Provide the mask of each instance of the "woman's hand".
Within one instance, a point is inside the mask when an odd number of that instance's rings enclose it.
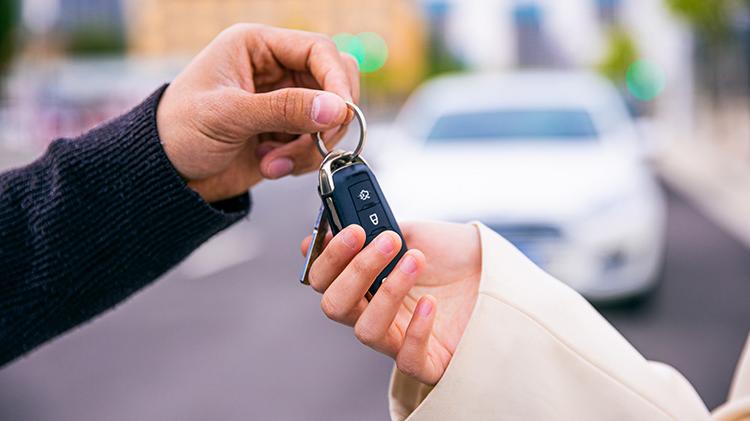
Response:
[[[321,305],[323,311],[331,319],[354,327],[355,336],[364,344],[395,359],[398,368],[404,373],[426,384],[433,385],[438,382],[448,365],[467,324],[476,301],[481,268],[480,244],[479,235],[475,226],[443,223],[405,223],[400,225],[409,249],[369,303],[363,297],[375,278],[400,250],[400,238],[392,231],[382,233],[364,249],[365,231],[357,225],[350,225],[329,241],[324,250],[312,265],[309,278],[312,287],[323,294]],[[302,253],[306,252],[310,237],[302,241]]]
[[[157,109],[158,131],[168,157],[179,173],[187,180],[189,185],[208,201],[215,201],[238,195],[264,178],[275,179],[287,175],[307,172],[319,165],[321,159],[310,133],[326,130],[326,140],[330,147],[344,134],[340,127],[351,118],[344,101],[359,101],[359,72],[354,57],[339,53],[331,39],[323,35],[250,24],[239,24],[225,30],[191,62],[166,90]]]

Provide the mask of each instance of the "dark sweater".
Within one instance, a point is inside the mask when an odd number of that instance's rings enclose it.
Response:
[[[151,282],[182,260],[209,238],[245,216],[249,211],[250,199],[248,194],[210,205],[188,187],[167,158],[160,143],[156,126],[156,109],[164,86],[132,111],[75,139],[60,139],[53,142],[43,156],[28,166],[0,174],[0,366],[39,345],[112,307]]]

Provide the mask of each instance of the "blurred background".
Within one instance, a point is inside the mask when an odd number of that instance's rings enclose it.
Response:
[[[30,163],[55,137],[74,136],[128,109],[172,77],[222,29],[236,22],[254,22],[326,33],[361,63],[364,110],[372,126],[366,156],[374,165],[397,218],[433,218],[456,221],[480,220],[502,234],[538,264],[585,295],[647,357],[676,366],[692,383],[710,408],[723,402],[750,325],[750,106],[750,2],[743,0],[420,0],[347,1],[255,0],[0,0],[0,170]],[[216,237],[161,280],[107,314],[0,370],[0,420],[136,420],[275,419],[377,420],[387,418],[387,388],[391,362],[356,343],[349,329],[329,323],[319,310],[319,297],[296,281],[302,261],[297,244],[309,232],[318,207],[314,175],[262,184],[253,190],[254,208],[250,218]]]

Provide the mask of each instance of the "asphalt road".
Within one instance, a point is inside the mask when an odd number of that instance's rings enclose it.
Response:
[[[107,314],[0,370],[0,420],[98,421],[103,420],[232,420],[263,419],[286,420],[381,420],[387,418],[386,390],[391,364],[387,359],[358,345],[348,329],[331,323],[320,313],[317,295],[295,281],[302,261],[298,251],[298,239],[307,234],[317,206],[310,177],[260,188],[254,193],[256,204],[251,218],[208,244],[172,273]],[[750,325],[750,252],[712,224],[680,198],[670,193],[667,261],[663,286],[650,301],[639,307],[605,309],[605,315],[649,358],[667,362],[682,371],[712,408],[722,401],[727,392],[733,370]]]

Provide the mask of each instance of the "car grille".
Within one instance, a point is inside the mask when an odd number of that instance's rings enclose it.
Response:
[[[528,257],[532,261],[541,266],[545,266],[549,258],[549,252],[558,244],[563,240],[563,232],[559,227],[549,224],[509,224],[505,225],[491,224],[487,226],[502,236],[510,242]]]

